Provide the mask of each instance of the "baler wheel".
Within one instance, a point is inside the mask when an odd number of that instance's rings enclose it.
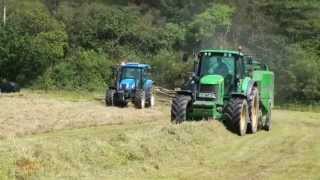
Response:
[[[269,110],[269,111],[266,116],[266,122],[264,128],[266,131],[271,131],[272,127],[272,121],[271,114],[272,116],[271,104]]]
[[[187,120],[187,115],[189,106],[192,98],[189,96],[183,95],[179,95],[175,97],[172,102],[171,113],[171,122],[179,124],[180,123]]]
[[[259,113],[258,124],[258,130],[262,130],[264,128],[263,119],[263,114],[262,109],[259,109]]]

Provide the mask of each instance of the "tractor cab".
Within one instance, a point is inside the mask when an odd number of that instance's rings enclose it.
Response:
[[[196,74],[200,79],[200,88],[211,86],[223,86],[222,89],[224,93],[220,96],[226,96],[236,89],[236,85],[238,80],[243,76],[243,61],[242,57],[243,57],[242,53],[230,51],[221,51],[217,50],[215,51],[210,50],[206,51],[200,51],[198,58],[198,65],[196,70]],[[200,91],[201,93],[201,88]]]

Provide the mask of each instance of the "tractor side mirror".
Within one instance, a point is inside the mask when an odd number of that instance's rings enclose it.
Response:
[[[198,69],[199,64],[200,62],[201,54],[194,54],[193,71],[195,75],[196,76]]]
[[[199,62],[196,58],[194,61],[193,68],[193,74],[196,75],[198,68]]]
[[[188,77],[192,78],[196,77],[196,74],[193,72],[188,72],[187,75],[188,73]]]
[[[195,72],[193,72],[191,76],[193,80],[199,81],[197,80],[199,80]]]
[[[253,64],[253,60],[252,57],[249,57],[248,62],[249,65],[252,65]]]
[[[188,60],[189,57],[187,53],[183,53],[182,57],[182,61],[185,63],[189,61]]]
[[[193,72],[187,72],[186,74],[189,79],[192,79],[193,75]]]
[[[239,82],[241,78],[241,77],[238,73],[236,76],[236,81]]]
[[[192,81],[193,80],[194,81],[198,81],[198,78],[195,72],[189,72],[188,75],[188,79]]]
[[[269,67],[265,64],[262,65],[263,70],[269,70]]]

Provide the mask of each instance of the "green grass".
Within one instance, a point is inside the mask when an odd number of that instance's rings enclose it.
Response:
[[[254,135],[248,135],[244,137],[240,137],[229,132],[218,122],[211,122],[187,123],[180,125],[170,125],[167,120],[157,122],[140,124],[125,124],[121,125],[58,131],[45,134],[41,134],[14,139],[5,139],[0,141],[0,179],[291,179],[320,179],[320,144],[319,131],[320,127],[319,114],[287,111],[274,111],[274,129],[270,132],[262,131]]]
[[[295,111],[308,112],[316,112],[320,113],[320,104],[305,104],[295,103],[292,103],[288,104],[284,104],[276,106],[276,109],[282,109]]]

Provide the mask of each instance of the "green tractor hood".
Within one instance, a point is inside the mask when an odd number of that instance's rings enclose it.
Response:
[[[222,84],[224,80],[224,78],[220,75],[207,75],[205,76],[200,79],[200,83],[203,84],[211,85]]]
[[[223,104],[224,86],[224,80],[223,76],[219,75],[204,75],[200,80],[200,85],[201,87],[203,85],[208,86],[212,86],[214,90],[213,90],[216,96],[217,97],[213,99],[209,98],[204,98],[205,94],[204,96],[203,94],[211,93],[207,91],[209,90],[202,91],[200,87],[198,98],[193,104],[193,108],[192,115],[190,115],[196,119],[200,119],[204,117],[209,117],[214,118],[212,119],[219,118],[218,119],[222,117],[221,111],[222,111]]]
[[[224,88],[224,80],[223,76],[219,75],[206,75],[200,79],[200,84],[203,85],[211,86],[211,85],[215,87],[215,91],[217,99],[214,100],[216,101],[212,101],[209,103],[219,104],[223,104]]]

